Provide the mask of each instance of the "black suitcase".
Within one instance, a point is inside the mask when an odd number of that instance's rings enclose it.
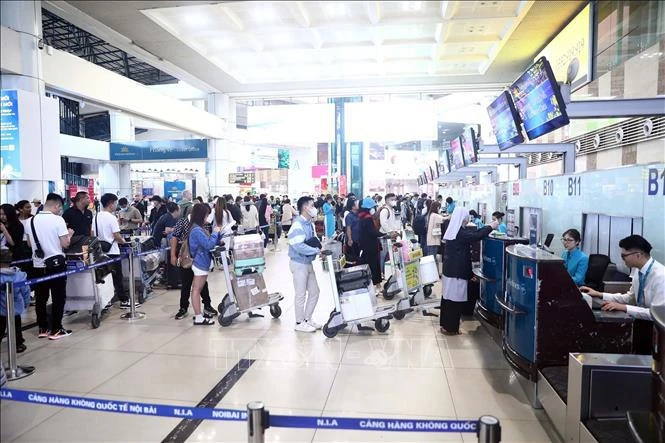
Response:
[[[76,235],[71,238],[70,245],[64,252],[68,259],[76,259],[82,252],[84,246],[87,246],[88,252],[91,259],[90,262],[98,262],[104,255],[98,238],[93,236]]]
[[[368,287],[372,284],[371,272],[367,264],[360,265],[342,269],[336,273],[336,280],[339,292],[346,292]]]

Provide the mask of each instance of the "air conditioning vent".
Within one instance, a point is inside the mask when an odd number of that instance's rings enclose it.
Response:
[[[637,144],[645,141],[665,138],[665,116],[657,116],[649,118],[637,118],[628,120],[576,137],[563,141],[569,143],[574,143],[576,147],[577,156],[586,155],[614,148]],[[532,154],[527,155],[529,167],[558,160],[562,158],[564,154],[554,153],[548,153],[543,155],[539,158]]]

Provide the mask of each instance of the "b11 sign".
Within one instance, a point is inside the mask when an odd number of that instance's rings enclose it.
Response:
[[[19,130],[19,115],[17,91],[13,90],[2,90],[0,102],[0,163],[1,179],[7,180],[21,177],[20,135]]]

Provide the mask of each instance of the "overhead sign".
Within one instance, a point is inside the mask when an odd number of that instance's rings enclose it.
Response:
[[[144,141],[140,141],[125,143],[110,143],[110,161],[142,161],[165,160],[196,159],[208,159],[208,139],[191,139],[189,140]]]
[[[6,180],[18,178],[21,176],[20,137],[19,128],[19,115],[17,91],[13,90],[1,90],[0,111],[0,163],[1,179]]]
[[[565,82],[572,75],[572,90],[576,89],[590,81],[591,65],[590,51],[591,47],[591,32],[590,9],[591,5],[587,5],[533,60],[537,60],[544,56],[550,61],[553,72],[558,81]]]
[[[255,182],[255,173],[248,173],[242,172],[244,173],[229,173],[229,184],[250,184]]]

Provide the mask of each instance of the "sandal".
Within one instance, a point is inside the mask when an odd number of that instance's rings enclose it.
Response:
[[[215,323],[213,319],[212,318],[204,317],[202,321],[201,322],[197,322],[196,320],[193,321],[193,325],[214,325]]]

